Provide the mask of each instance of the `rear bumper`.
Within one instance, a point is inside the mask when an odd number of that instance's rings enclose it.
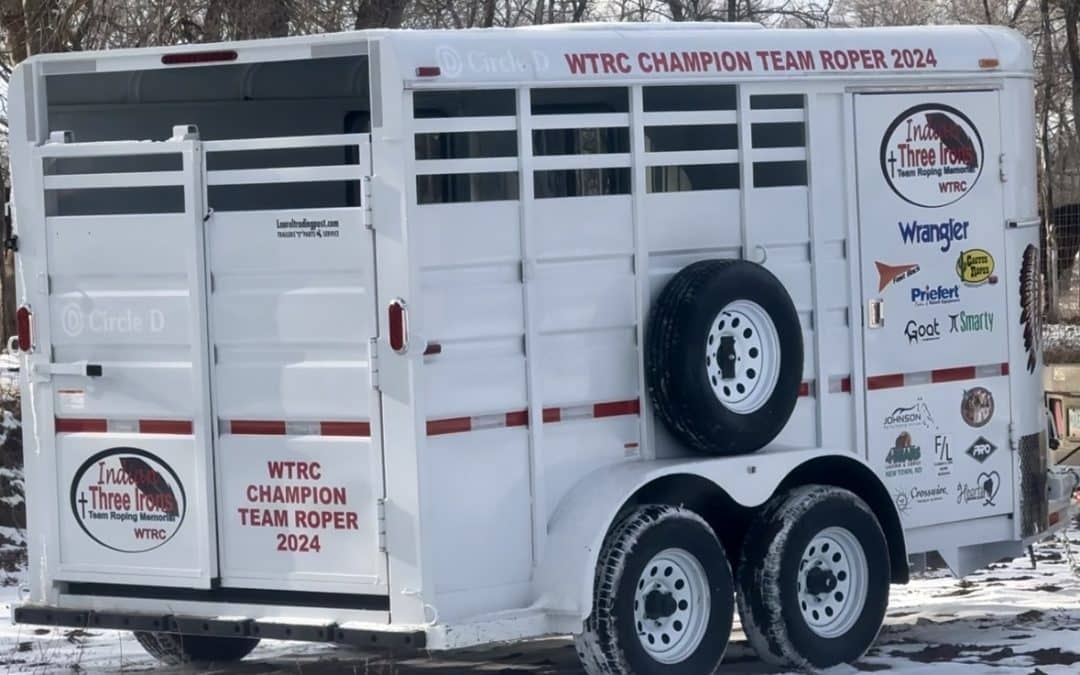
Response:
[[[14,608],[13,618],[16,623],[57,627],[90,628],[174,633],[186,635],[202,635],[220,637],[242,637],[335,643],[371,649],[409,650],[424,649],[427,644],[427,633],[421,628],[370,625],[362,627],[352,625],[297,623],[248,619],[217,618],[131,612],[82,610],[36,605],[25,605]]]

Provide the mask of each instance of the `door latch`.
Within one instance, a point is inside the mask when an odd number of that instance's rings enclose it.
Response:
[[[868,300],[867,322],[869,328],[880,328],[884,326],[883,300],[879,298],[873,298]]]

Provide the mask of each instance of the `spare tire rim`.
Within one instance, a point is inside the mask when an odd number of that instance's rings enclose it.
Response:
[[[779,380],[781,359],[779,336],[775,325],[768,313],[757,303],[747,300],[737,300],[725,306],[713,320],[706,340],[705,353],[706,370],[710,385],[718,400],[729,410],[738,414],[750,414],[763,407],[771,397]]]
[[[814,536],[804,550],[800,560],[797,581],[798,600],[803,617],[809,629],[821,638],[830,639],[841,637],[851,630],[862,614],[869,585],[869,569],[864,549],[853,533],[843,527],[828,527]]]
[[[675,664],[686,660],[695,653],[708,631],[711,608],[711,595],[706,571],[696,557],[681,548],[669,548],[655,555],[644,567],[635,586],[634,601],[634,613],[635,629],[643,649],[656,661],[663,664]]]

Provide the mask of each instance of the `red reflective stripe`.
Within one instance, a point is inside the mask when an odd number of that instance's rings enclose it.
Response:
[[[561,421],[561,410],[558,408],[544,408],[542,411],[542,422],[545,423],[557,422]]]
[[[801,382],[799,389],[798,395],[801,397],[806,397],[810,396],[811,390],[811,386],[810,382]]]
[[[867,379],[867,387],[871,390],[900,387],[904,386],[904,374],[893,374],[887,375],[872,376]]]
[[[191,435],[193,432],[193,423],[188,420],[139,420],[138,424],[139,432],[142,433],[186,435]]]
[[[460,417],[438,420],[427,421],[427,435],[431,436],[470,431],[472,427],[471,417]]]
[[[598,403],[593,406],[593,417],[597,418],[628,415],[636,415],[640,413],[640,403],[638,398],[633,400],[610,402]]]
[[[107,420],[103,419],[79,418],[55,418],[55,430],[57,433],[74,432],[87,432],[102,433],[107,432]]]
[[[506,413],[505,423],[507,427],[524,426],[528,426],[529,421],[528,418],[528,411],[524,410],[520,411],[517,411]]]
[[[961,367],[941,369],[935,370],[931,372],[931,383],[937,383],[951,382],[972,379],[976,378],[976,369],[973,365],[968,367]]]
[[[234,420],[230,422],[230,433],[235,434],[260,435],[286,435],[286,423],[282,421],[258,420]]]
[[[841,392],[851,392],[851,377],[843,377],[840,382],[840,388]]]
[[[320,425],[320,434],[323,436],[338,436],[371,437],[371,426],[369,422],[351,421],[323,421],[319,423]]]
[[[1004,363],[1000,364],[1000,369],[1001,375],[1005,376],[1009,375],[1010,370],[1009,369],[1009,364],[1007,363]]]

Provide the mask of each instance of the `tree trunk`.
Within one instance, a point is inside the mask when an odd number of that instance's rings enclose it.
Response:
[[[1042,53],[1043,61],[1042,84],[1043,88],[1040,115],[1040,138],[1042,166],[1042,182],[1041,197],[1043,213],[1041,239],[1045,243],[1043,247],[1043,256],[1047,262],[1043,267],[1046,278],[1045,282],[1049,289],[1046,308],[1048,321],[1055,322],[1059,320],[1058,303],[1059,282],[1056,272],[1056,265],[1050,265],[1051,255],[1055,252],[1056,232],[1050,227],[1054,211],[1053,174],[1053,158],[1050,134],[1050,114],[1055,76],[1055,66],[1052,23],[1050,17],[1049,0],[1040,0],[1040,12],[1042,27]]]
[[[400,28],[408,0],[359,0],[356,6],[355,15],[355,28],[359,29],[368,28]]]
[[[0,25],[3,29],[6,37],[11,55],[11,65],[17,64],[29,56],[27,38],[27,29],[22,0],[0,0]]]
[[[1080,21],[1080,0],[1067,0],[1064,4],[1065,8],[1067,53],[1070,65],[1072,110],[1080,112],[1080,37],[1078,37],[1078,21]],[[1080,117],[1073,115],[1073,133],[1080,136]]]

